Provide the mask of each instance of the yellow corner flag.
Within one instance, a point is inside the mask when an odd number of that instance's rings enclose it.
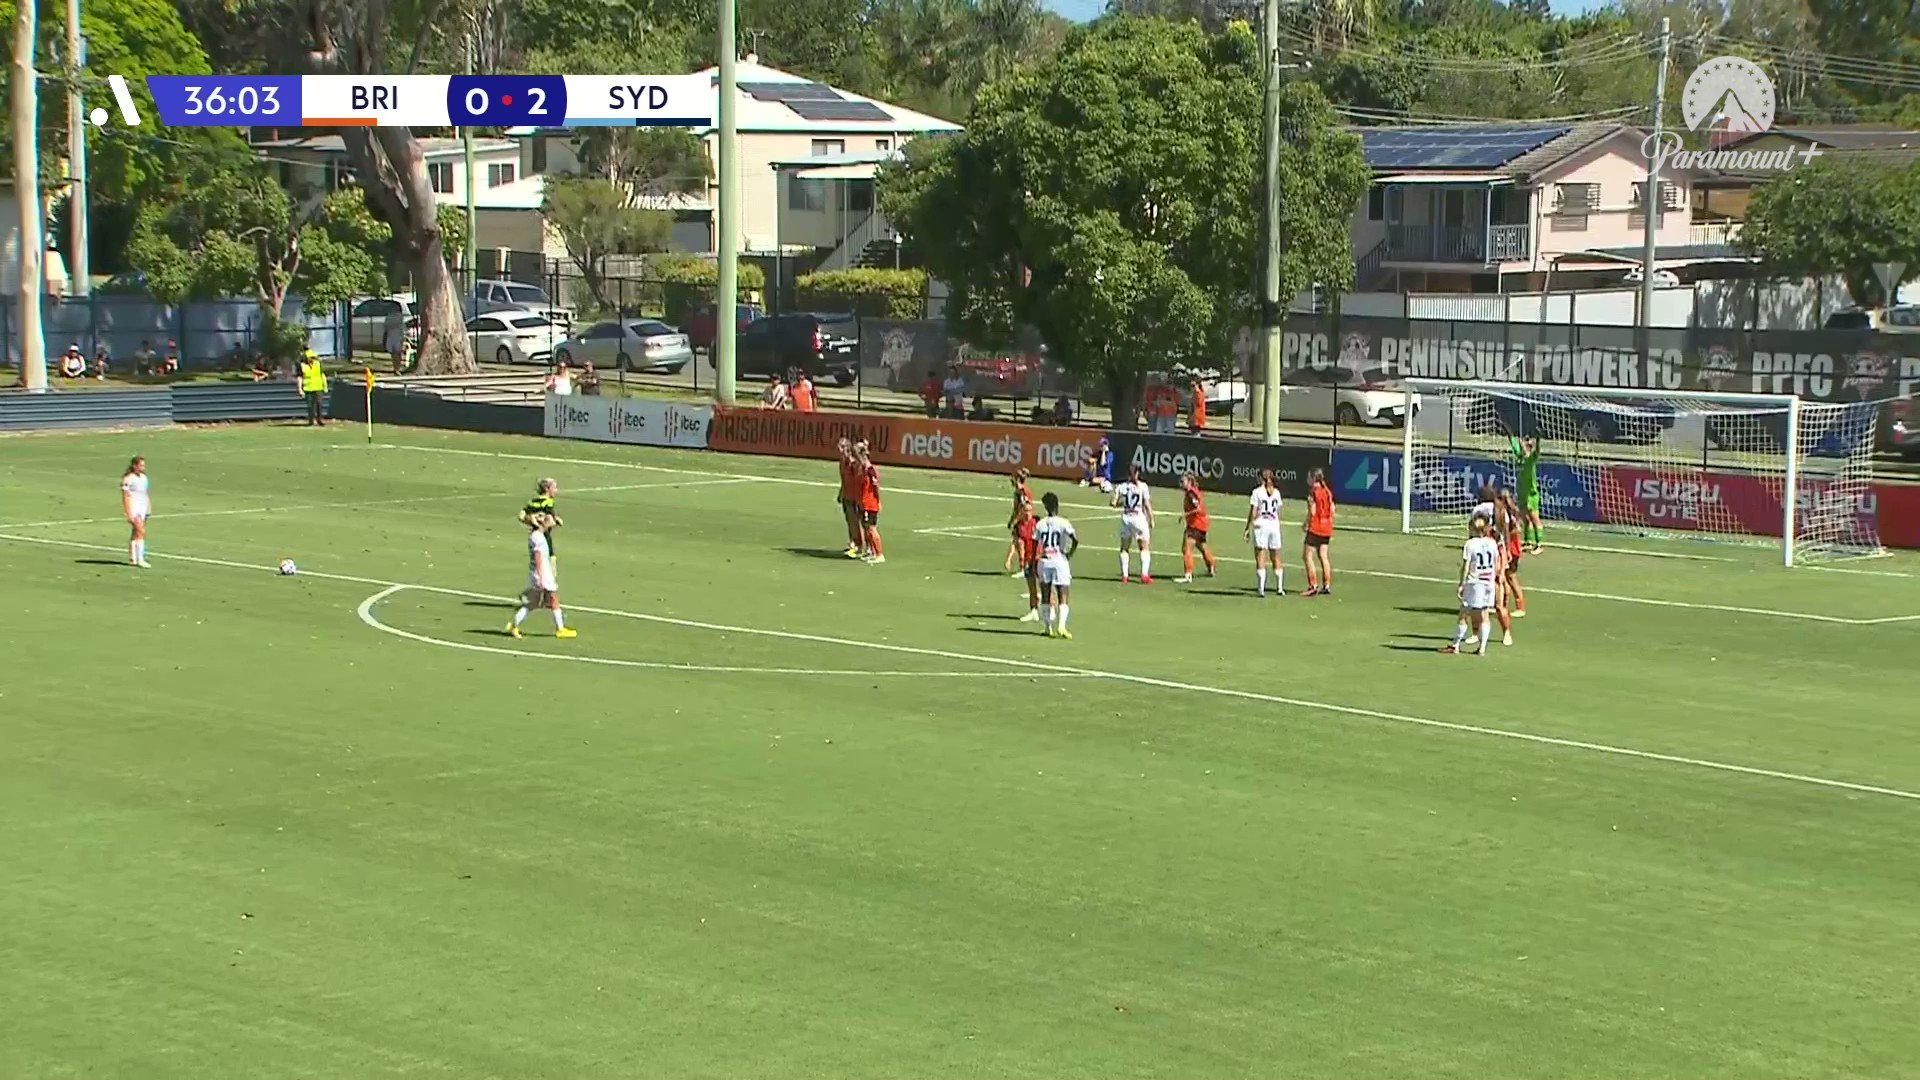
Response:
[[[370,445],[373,440],[373,419],[372,394],[375,384],[375,376],[373,370],[369,367],[364,368],[366,404],[366,424],[367,440]]]

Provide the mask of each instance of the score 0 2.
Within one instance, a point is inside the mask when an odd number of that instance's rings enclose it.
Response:
[[[560,127],[566,120],[566,92],[564,76],[497,75],[456,75],[449,78],[448,115],[453,126],[503,127],[525,125]]]

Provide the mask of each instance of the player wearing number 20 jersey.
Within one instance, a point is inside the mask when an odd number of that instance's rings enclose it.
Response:
[[[1034,541],[1038,556],[1038,573],[1043,605],[1043,627],[1048,636],[1071,637],[1067,630],[1068,607],[1072,575],[1069,560],[1079,544],[1072,523],[1059,515],[1059,497],[1050,492],[1041,497],[1046,513],[1034,526]]]

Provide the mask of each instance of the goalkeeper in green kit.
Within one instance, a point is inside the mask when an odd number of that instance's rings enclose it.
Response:
[[[1531,553],[1539,554],[1542,550],[1541,496],[1538,477],[1538,464],[1541,447],[1537,436],[1523,439],[1509,432],[1510,450],[1514,460],[1517,494],[1525,516],[1523,539]]]

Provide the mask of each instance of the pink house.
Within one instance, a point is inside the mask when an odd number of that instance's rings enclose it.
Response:
[[[1641,263],[1644,223],[1642,198],[1647,168],[1641,130],[1614,124],[1547,125],[1536,123],[1466,127],[1370,128],[1358,130],[1374,178],[1352,225],[1357,291],[1510,292],[1617,285]],[[1691,177],[1664,175],[1656,223],[1657,267],[1679,277],[1718,276],[1749,261],[1725,243],[1726,236],[1708,237],[1691,230]]]

